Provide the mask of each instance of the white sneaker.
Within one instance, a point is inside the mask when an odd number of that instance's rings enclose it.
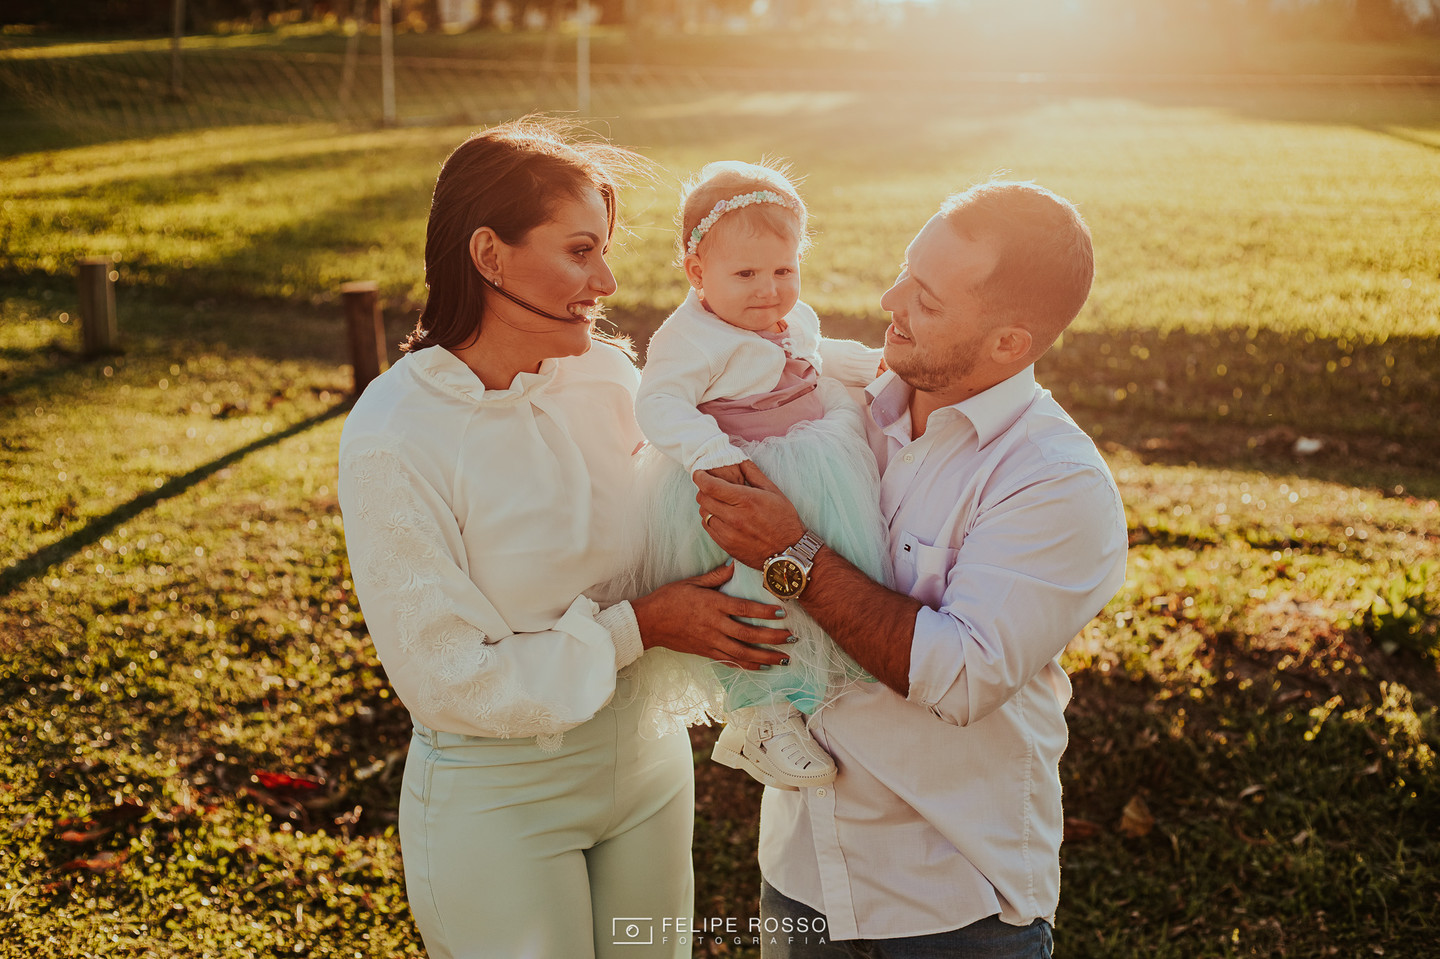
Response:
[[[712,759],[721,764],[744,771],[763,784],[784,789],[795,790],[828,784],[836,778],[837,770],[833,759],[817,743],[806,728],[803,715],[796,712],[780,722],[764,719],[745,724],[730,722],[721,732],[712,751]]]

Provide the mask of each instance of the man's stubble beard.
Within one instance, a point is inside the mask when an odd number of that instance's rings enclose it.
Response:
[[[914,389],[924,392],[941,392],[969,376],[977,366],[979,358],[975,349],[984,336],[974,336],[961,343],[957,344],[944,354],[936,356],[922,355],[922,351],[912,342],[909,355],[894,362],[886,356],[886,364],[897,376]]]

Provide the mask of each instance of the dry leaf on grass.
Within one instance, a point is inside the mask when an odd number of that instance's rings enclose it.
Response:
[[[63,842],[81,843],[98,839],[107,835],[120,825],[143,816],[149,810],[146,804],[134,798],[125,798],[108,807],[101,807],[85,817],[62,818],[54,824],[59,831],[58,838]]]
[[[93,872],[102,872],[117,868],[125,862],[128,857],[127,852],[107,851],[99,853],[92,857],[75,859],[64,864],[61,868],[67,870],[77,870],[84,869]]]
[[[1123,809],[1119,830],[1122,835],[1131,838],[1141,838],[1149,834],[1155,825],[1155,820],[1143,798],[1137,795],[1130,800]]]
[[[255,771],[254,778],[265,788],[271,790],[293,790],[297,791],[318,790],[324,788],[322,783],[309,779],[298,777],[285,773],[278,773],[262,771]]]
[[[1088,840],[1104,832],[1104,827],[1093,821],[1077,818],[1067,817],[1064,821],[1064,830],[1063,841],[1068,843]]]

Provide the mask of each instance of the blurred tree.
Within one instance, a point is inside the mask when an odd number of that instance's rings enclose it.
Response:
[[[589,0],[596,18],[594,22],[608,24],[624,24],[627,19],[627,5],[626,0]]]
[[[1386,40],[1398,38],[1409,32],[1412,25],[1411,18],[1400,7],[1395,0],[1355,0],[1350,22],[1352,31],[1356,36],[1367,39]]]
[[[9,24],[30,24],[68,29],[86,29],[107,30],[120,29],[163,30],[168,33],[170,9],[169,3],[138,3],[131,0],[69,0],[63,3],[56,3],[52,0],[7,0],[0,15],[0,21]]]
[[[1229,31],[1241,25],[1263,26],[1288,37],[1342,35],[1369,40],[1389,41],[1418,33],[1440,34],[1440,0],[1076,0],[1022,3],[1011,0],[913,0],[903,4],[908,14],[933,24],[964,23],[967,33],[986,35],[1021,24],[1036,28],[1064,20],[1063,11],[1080,9],[1105,22],[1115,34],[1145,35],[1157,30],[1172,33],[1196,29]],[[867,23],[893,4],[885,0],[721,0],[590,0],[600,23],[663,30],[741,22],[786,27],[818,26],[823,23]],[[171,0],[0,0],[0,22],[29,24],[65,30],[131,30],[168,33]],[[374,18],[375,0],[187,0],[187,31],[204,30],[221,21],[245,20],[261,25],[273,14],[298,14],[303,20],[333,15],[339,19]],[[572,14],[578,0],[507,0],[517,29],[538,13],[549,29]],[[417,18],[432,26],[439,23],[439,0],[395,0],[396,19]],[[500,0],[478,0],[477,29],[493,27],[493,11]]]
[[[491,29],[496,26],[495,15],[496,6],[499,0],[476,0],[476,16],[467,29],[473,31]]]
[[[441,27],[442,23],[439,7],[439,0],[410,0],[406,5],[405,15],[401,19],[409,19],[412,15],[423,22],[428,29],[437,30]]]

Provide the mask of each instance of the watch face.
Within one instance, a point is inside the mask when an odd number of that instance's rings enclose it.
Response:
[[[768,564],[764,572],[764,585],[772,594],[784,598],[796,596],[801,592],[805,584],[805,574],[799,563],[788,557],[780,557]]]

